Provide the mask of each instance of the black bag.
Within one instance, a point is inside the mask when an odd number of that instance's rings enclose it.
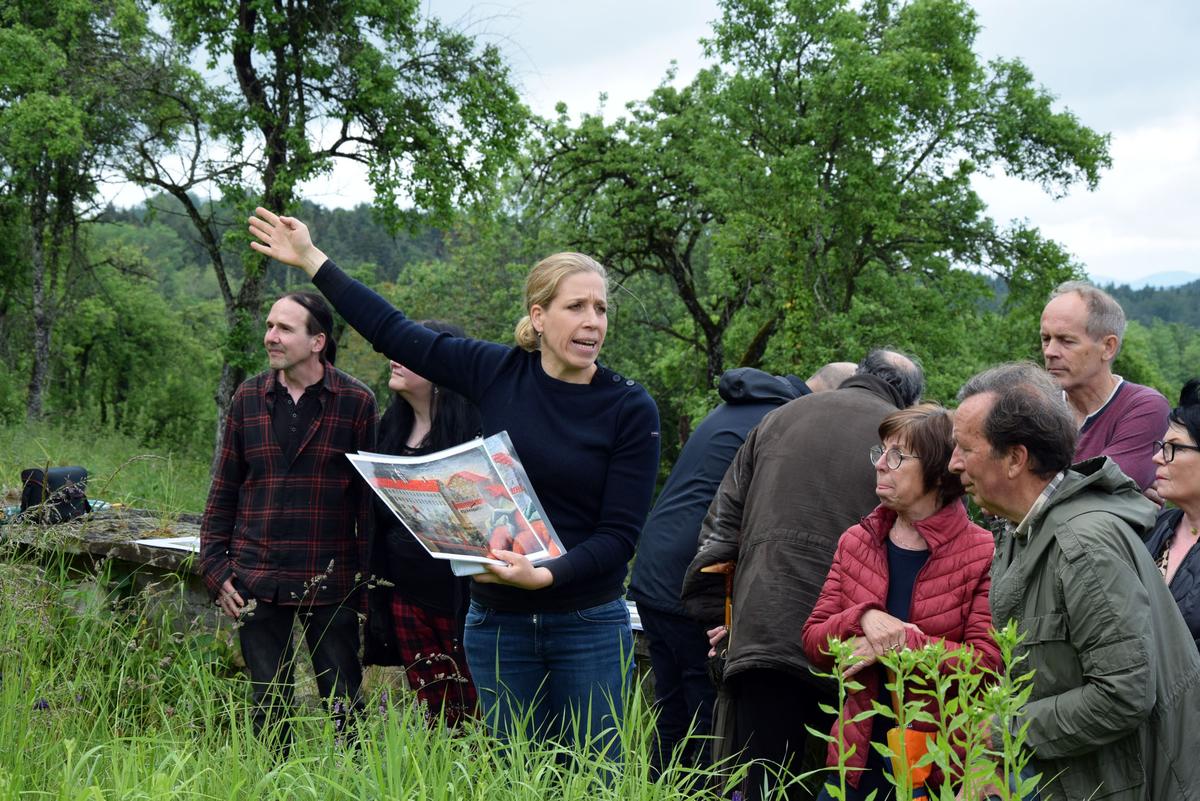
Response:
[[[86,497],[87,469],[80,466],[50,468],[46,470],[35,468],[21,471],[22,489],[20,508],[22,520],[43,523],[58,523],[70,520],[91,512],[91,507]]]

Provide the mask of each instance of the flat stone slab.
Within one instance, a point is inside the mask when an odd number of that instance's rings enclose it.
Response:
[[[52,525],[22,522],[19,517],[0,527],[0,536],[5,540],[43,549],[73,554],[89,554],[96,557],[113,558],[175,572],[198,576],[194,558],[199,548],[200,516],[187,514],[171,517],[147,510],[107,505],[102,509],[68,522]],[[193,541],[194,548],[182,548],[183,543]]]

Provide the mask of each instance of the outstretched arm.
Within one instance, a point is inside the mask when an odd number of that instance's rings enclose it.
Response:
[[[254,215],[248,219],[250,233],[260,241],[250,243],[252,249],[278,261],[302,269],[311,279],[327,259],[326,255],[313,244],[307,226],[296,218],[277,215],[262,207],[257,207]]]
[[[508,348],[477,340],[440,335],[407,318],[388,301],[343,273],[312,242],[307,226],[296,218],[277,215],[260,206],[248,221],[250,234],[257,239],[249,244],[255,251],[304,271],[341,316],[381,353],[406,365],[437,384],[450,387],[478,404],[482,393],[495,377]]]

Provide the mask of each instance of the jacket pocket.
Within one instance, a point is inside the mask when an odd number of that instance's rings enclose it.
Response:
[[[1026,644],[1031,645],[1052,642],[1065,641],[1067,636],[1067,625],[1066,616],[1062,613],[1052,613],[1027,619],[1024,623],[1024,627],[1026,635]]]
[[[1061,770],[1060,780],[1064,797],[1070,801],[1081,800],[1098,801],[1120,794],[1124,797],[1133,797],[1128,791],[1144,788],[1146,781],[1145,771],[1138,752],[1139,737],[1135,734],[1072,759],[1054,761],[1054,770],[1044,771],[1043,775],[1049,777]]]
[[[1057,612],[1030,618],[1024,621],[1021,628],[1025,636],[1023,645],[1028,655],[1028,666],[1037,671],[1034,693],[1035,698],[1058,694],[1068,689],[1080,686],[1084,679],[1077,651],[1069,639],[1069,630],[1065,614]]]

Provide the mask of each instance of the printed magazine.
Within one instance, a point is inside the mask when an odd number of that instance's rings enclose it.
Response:
[[[533,489],[506,432],[424,456],[397,456],[369,453],[346,454],[349,460],[387,506],[434,558],[451,560],[452,569],[460,576],[485,571],[484,563],[504,564],[488,555],[494,549],[511,550],[524,555],[535,563],[559,556],[564,550]]]

